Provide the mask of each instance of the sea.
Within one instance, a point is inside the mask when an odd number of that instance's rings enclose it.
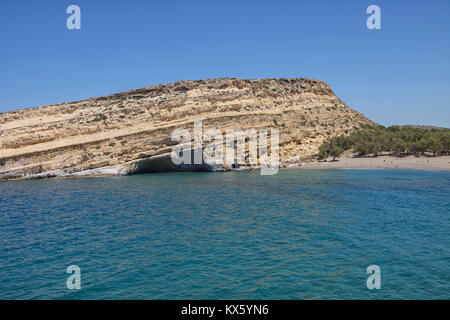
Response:
[[[392,170],[281,170],[275,176],[261,176],[259,171],[171,173],[110,177],[50,179],[0,182],[0,299],[450,299],[450,171]]]

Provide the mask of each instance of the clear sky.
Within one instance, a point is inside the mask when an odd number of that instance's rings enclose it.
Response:
[[[17,109],[77,100],[178,80],[220,77],[261,78],[270,77],[309,77],[323,80],[331,85],[336,94],[351,107],[361,112],[373,120],[384,125],[399,124],[423,124],[450,127],[450,0],[417,1],[343,0],[339,1],[227,0],[140,1],[62,0],[47,1],[1,0],[0,5],[0,112]],[[66,7],[76,3],[81,9],[81,30],[68,30],[66,26]],[[366,28],[367,8],[371,3],[381,7],[381,30],[370,30]]]

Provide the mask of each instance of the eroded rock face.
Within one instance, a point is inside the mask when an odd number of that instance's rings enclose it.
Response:
[[[30,178],[75,175],[100,174],[129,174],[139,172],[154,172],[178,170],[215,170],[206,166],[174,166],[170,161],[170,153],[174,144],[169,137],[176,128],[183,128],[192,131],[194,120],[202,120],[204,130],[209,128],[228,129],[266,129],[279,128],[280,161],[283,165],[306,161],[316,154],[321,143],[329,137],[349,133],[360,126],[374,123],[345,105],[324,82],[305,78],[287,79],[255,79],[249,80],[222,78],[193,81],[189,80],[163,85],[158,85],[97,98],[9,112],[0,114],[0,179],[13,178]]]

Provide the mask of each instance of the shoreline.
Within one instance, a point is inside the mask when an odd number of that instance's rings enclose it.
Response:
[[[384,170],[419,170],[446,171],[450,171],[450,156],[410,156],[400,157],[384,155],[373,157],[354,157],[351,153],[333,161],[329,159],[321,161],[287,164],[282,164],[279,170],[287,170],[298,169],[302,170],[315,169],[366,169],[375,170],[379,169]],[[68,174],[61,171],[55,171],[31,176],[6,178],[0,179],[0,181],[13,181],[56,178],[82,178],[105,177],[112,177],[133,175],[128,172],[121,167],[107,167],[100,168]],[[257,170],[259,168],[251,167],[235,170],[213,170],[208,172],[251,171]],[[188,170],[170,171],[173,172],[192,172]]]
[[[353,157],[353,155],[349,155],[338,158],[334,161],[327,159],[327,161],[316,161],[307,163],[295,164],[289,166],[286,168],[295,169],[382,169],[405,170],[442,170],[446,171],[450,170],[450,156],[438,156],[434,157],[430,156],[414,156],[412,155],[401,157],[382,155],[375,157]]]

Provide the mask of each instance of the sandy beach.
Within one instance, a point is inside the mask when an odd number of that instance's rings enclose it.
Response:
[[[411,156],[399,157],[384,155],[376,157],[353,157],[353,155],[347,155],[332,161],[331,158],[326,161],[318,161],[307,163],[303,163],[297,166],[292,166],[292,168],[307,169],[318,169],[343,168],[355,169],[359,168],[372,169],[409,169],[432,170],[450,170],[450,156],[439,156],[435,157],[429,156]]]

